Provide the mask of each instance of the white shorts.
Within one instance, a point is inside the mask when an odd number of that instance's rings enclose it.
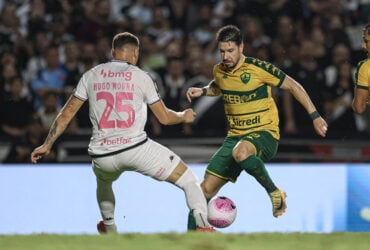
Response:
[[[110,181],[114,181],[125,171],[135,171],[161,181],[166,180],[180,162],[180,157],[175,153],[166,147],[148,138],[148,141],[135,147],[119,153],[107,156],[93,158],[92,163],[94,172],[97,177],[103,180]]]

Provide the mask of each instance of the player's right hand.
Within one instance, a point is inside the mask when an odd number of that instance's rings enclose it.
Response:
[[[189,108],[187,109],[186,109],[183,111],[184,115],[183,114],[184,122],[185,123],[192,123],[194,121],[196,114],[193,110],[194,109]]]
[[[188,89],[186,93],[186,96],[189,102],[191,103],[192,99],[200,97],[202,94],[202,89],[200,88],[192,87]]]
[[[315,119],[314,118],[313,123],[314,127],[317,134],[323,137],[326,137],[326,134],[328,129],[328,125],[326,121],[321,117],[319,117]]]
[[[44,156],[49,154],[50,153],[50,149],[47,147],[43,145],[40,146],[33,150],[33,152],[31,154],[31,162],[33,163],[37,163],[38,161],[39,160]]]

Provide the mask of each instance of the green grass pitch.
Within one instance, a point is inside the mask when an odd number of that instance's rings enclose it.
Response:
[[[7,250],[84,250],[129,250],[133,249],[142,250],[241,250],[329,250],[370,250],[370,233],[333,233],[329,234],[299,233],[261,233],[239,234],[209,233],[202,233],[190,232],[181,234],[177,233],[139,234],[95,235],[66,235],[44,234],[20,235],[0,235],[0,249]]]

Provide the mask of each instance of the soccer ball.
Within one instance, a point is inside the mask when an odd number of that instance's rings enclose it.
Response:
[[[229,198],[222,196],[218,196],[209,201],[208,206],[208,222],[213,226],[219,228],[224,228],[230,226],[234,221],[236,217],[237,213],[237,209],[235,203]]]

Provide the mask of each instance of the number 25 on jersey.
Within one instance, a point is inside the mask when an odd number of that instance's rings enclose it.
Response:
[[[115,92],[115,96],[110,92],[98,92],[96,95],[97,100],[105,100],[106,105],[103,112],[102,116],[99,121],[99,129],[120,128],[128,128],[132,126],[134,122],[135,118],[135,111],[131,105],[121,103],[125,100],[133,100],[133,93],[129,92]],[[114,119],[110,119],[110,116],[113,110],[118,113],[127,113],[127,120]]]

